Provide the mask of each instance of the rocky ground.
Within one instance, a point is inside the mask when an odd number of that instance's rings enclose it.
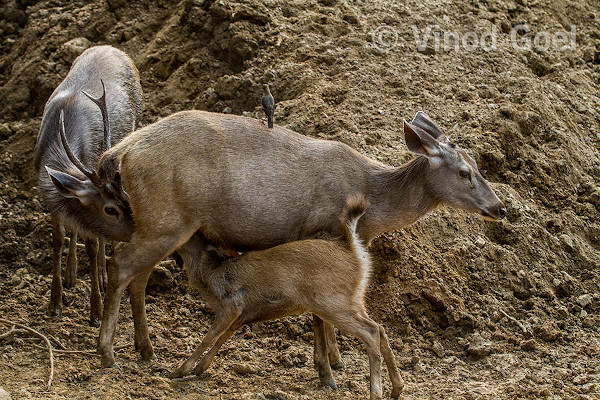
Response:
[[[94,350],[98,331],[87,324],[89,287],[83,250],[78,285],[66,292],[64,316],[59,321],[46,316],[51,266],[49,214],[38,201],[32,155],[45,101],[67,73],[74,58],[89,45],[110,44],[130,53],[140,71],[145,94],[143,125],[177,111],[192,108],[260,117],[260,83],[269,81],[277,103],[276,122],[309,136],[342,141],[373,158],[396,166],[411,158],[403,139],[401,122],[423,109],[446,130],[449,137],[468,150],[509,209],[506,220],[496,224],[462,212],[443,208],[407,229],[381,236],[370,247],[375,266],[367,301],[372,317],[386,325],[406,383],[406,399],[600,399],[600,184],[600,8],[597,3],[565,0],[410,1],[395,5],[383,0],[214,1],[202,0],[144,2],[106,1],[12,0],[0,5],[0,176],[0,317],[25,324],[49,336],[57,349]],[[100,398],[273,399],[354,399],[368,394],[367,357],[358,341],[341,334],[339,341],[346,367],[334,374],[340,388],[336,393],[320,386],[312,365],[312,335],[309,315],[247,327],[226,344],[209,371],[195,380],[173,383],[165,375],[195,347],[212,318],[186,284],[186,276],[175,261],[169,261],[148,292],[148,313],[157,359],[145,364],[133,350],[132,325],[128,304],[123,304],[117,342],[121,370],[101,369],[94,353],[56,354],[53,386],[48,390],[48,353],[38,340],[22,332],[0,340],[0,385],[16,399]],[[482,33],[496,29],[496,49],[443,48],[432,42],[418,50],[415,38],[434,25],[433,32]],[[576,48],[520,51],[510,43],[511,30],[522,23],[531,29],[518,43],[541,32],[568,32],[576,25]],[[0,334],[11,328],[2,324]]]

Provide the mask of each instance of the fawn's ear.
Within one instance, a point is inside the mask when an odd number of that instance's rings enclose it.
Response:
[[[55,170],[45,165],[46,170],[59,194],[67,198],[77,198],[83,205],[89,205],[97,195],[97,191],[89,180],[81,180],[69,174]]]
[[[428,133],[422,129],[409,123],[404,120],[404,131],[406,144],[411,152],[431,158],[440,157],[442,154],[442,149],[438,141]]]

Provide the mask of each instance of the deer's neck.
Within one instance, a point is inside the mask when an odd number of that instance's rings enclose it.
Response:
[[[419,157],[397,168],[381,169],[373,172],[370,180],[371,184],[369,199],[371,204],[364,216],[360,219],[358,228],[360,237],[368,244],[374,237],[384,232],[404,227],[416,221],[436,208],[441,202],[430,193],[427,186],[428,176],[431,172],[429,162],[425,157]]]

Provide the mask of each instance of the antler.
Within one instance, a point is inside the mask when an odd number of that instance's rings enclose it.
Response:
[[[104,134],[104,151],[110,149],[111,143],[109,117],[107,109],[106,100],[106,93],[105,86],[102,79],[101,82],[103,90],[103,94],[99,98],[95,98],[90,95],[82,90],[82,93],[95,103],[100,109],[103,118]]]
[[[61,109],[59,117],[59,131],[61,139],[62,144],[65,150],[70,161],[87,177],[94,183],[99,183],[98,176],[93,172],[89,171],[73,153],[66,138],[64,120],[64,110]]]

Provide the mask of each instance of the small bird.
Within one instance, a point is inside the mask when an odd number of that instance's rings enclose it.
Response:
[[[263,87],[262,106],[264,111],[267,117],[268,128],[273,128],[274,113],[275,107],[274,99],[270,91],[268,83],[261,86]]]

